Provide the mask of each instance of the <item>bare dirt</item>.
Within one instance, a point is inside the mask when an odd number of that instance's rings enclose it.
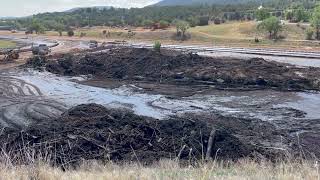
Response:
[[[320,68],[301,68],[286,64],[266,61],[262,59],[256,58],[247,60],[232,58],[221,58],[203,57],[196,54],[184,54],[173,51],[163,51],[159,53],[149,49],[121,48],[114,48],[106,52],[100,53],[87,53],[73,56],[69,54],[57,59],[52,59],[46,63],[46,70],[53,73],[64,75],[86,75],[91,74],[98,78],[107,78],[130,81],[135,81],[181,85],[204,85],[214,87],[218,89],[250,90],[263,89],[290,90],[298,91],[305,90],[319,90],[320,86],[319,82],[320,72]]]

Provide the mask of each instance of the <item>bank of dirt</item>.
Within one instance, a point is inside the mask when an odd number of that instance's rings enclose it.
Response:
[[[163,50],[159,53],[149,49],[127,48],[113,48],[102,52],[90,53],[86,52],[75,55],[69,54],[62,57],[52,58],[45,63],[40,63],[41,66],[45,66],[48,71],[53,73],[65,75],[84,75],[91,74],[98,78],[108,78],[120,80],[160,83],[165,83],[179,85],[207,85],[219,89],[240,89],[245,90],[262,89],[293,90],[319,90],[320,84],[320,68],[301,68],[286,64],[275,62],[270,62],[259,58],[247,59],[223,58],[205,57],[194,54],[186,54],[174,51]],[[32,58],[28,65],[35,66],[40,66]]]
[[[235,160],[240,158],[249,157],[267,158],[275,160],[293,152],[294,147],[291,143],[295,142],[287,135],[286,131],[279,131],[271,124],[258,120],[252,120],[220,116],[219,114],[186,115],[182,117],[173,117],[161,121],[151,118],[136,115],[130,112],[116,109],[108,109],[102,106],[95,104],[88,104],[78,106],[69,110],[56,119],[45,119],[23,130],[5,129],[1,134],[0,139],[2,152],[9,152],[8,155],[19,162],[28,162],[27,154],[46,156],[52,162],[62,165],[67,165],[77,163],[83,160],[91,160],[110,161],[123,163],[132,161],[144,164],[149,164],[162,159],[176,159],[188,162],[198,162],[202,160],[207,152],[210,137],[212,137],[212,150],[209,157],[221,160]]]

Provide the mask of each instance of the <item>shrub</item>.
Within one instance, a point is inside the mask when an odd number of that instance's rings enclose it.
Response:
[[[67,33],[69,37],[75,36],[73,35],[75,34],[73,30],[69,30]]]
[[[160,41],[156,41],[154,44],[153,49],[158,52],[160,52],[161,48],[161,42]]]
[[[37,69],[39,69],[39,70],[45,65],[47,61],[46,57],[42,56],[34,56],[30,58],[29,58],[26,63],[27,66],[30,67]]]
[[[169,23],[167,21],[163,20],[162,19],[159,23],[161,29],[163,29],[169,27]]]
[[[313,39],[314,31],[312,28],[308,28],[306,31],[306,40],[312,40]]]
[[[81,31],[80,37],[85,37],[86,35],[86,33],[82,32]]]

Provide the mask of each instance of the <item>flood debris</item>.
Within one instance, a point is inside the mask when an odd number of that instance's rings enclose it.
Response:
[[[2,152],[9,152],[7,155],[20,163],[28,162],[24,154],[43,155],[47,155],[49,160],[58,165],[68,165],[80,162],[83,160],[97,160],[105,162],[111,161],[120,163],[133,162],[138,162],[142,164],[150,164],[161,159],[175,159],[187,162],[199,162],[206,159],[213,159],[220,160],[224,159],[233,160],[246,157],[255,157],[272,159],[276,159],[291,151],[289,144],[291,139],[286,136],[285,131],[279,132],[274,126],[269,123],[258,120],[238,119],[211,114],[205,115],[186,115],[182,117],[173,117],[161,121],[151,118],[136,115],[131,112],[117,109],[109,109],[97,104],[86,104],[77,106],[69,110],[56,119],[45,119],[23,130],[9,129],[7,128],[3,130],[0,136]],[[274,148],[270,148],[271,143]]]
[[[160,54],[150,49],[136,48],[121,48],[114,48],[93,53],[87,52],[74,55],[68,54],[62,57],[50,59],[45,66],[48,71],[53,73],[65,75],[84,75],[91,74],[99,78],[112,78],[112,79],[159,83],[163,83],[179,85],[205,85],[221,89],[255,90],[260,89],[293,90],[295,91],[308,90],[319,90],[320,86],[320,68],[302,68],[287,64],[275,62],[266,61],[260,58],[244,59],[213,57],[206,57],[195,54],[186,54],[171,50],[163,50]]]

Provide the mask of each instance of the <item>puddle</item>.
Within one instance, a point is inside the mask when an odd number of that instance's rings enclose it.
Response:
[[[320,103],[320,94],[314,93],[304,93],[280,92],[268,90],[260,91],[229,92],[225,91],[214,91],[209,95],[204,95],[198,94],[193,96],[173,99],[162,95],[155,95],[136,92],[130,84],[114,89],[107,89],[89,86],[80,84],[73,81],[75,79],[80,80],[85,77],[62,77],[46,72],[29,71],[17,73],[11,77],[21,80],[38,88],[41,92],[43,97],[62,103],[69,107],[81,104],[90,103],[96,103],[111,107],[121,107],[133,110],[136,114],[161,119],[171,115],[175,115],[188,112],[206,112],[211,111],[218,112],[224,115],[248,118],[259,118],[266,121],[275,120],[280,120],[290,118],[302,118],[296,117],[295,113],[291,108],[306,112],[308,118],[316,118],[320,117],[320,113],[318,110]]]

